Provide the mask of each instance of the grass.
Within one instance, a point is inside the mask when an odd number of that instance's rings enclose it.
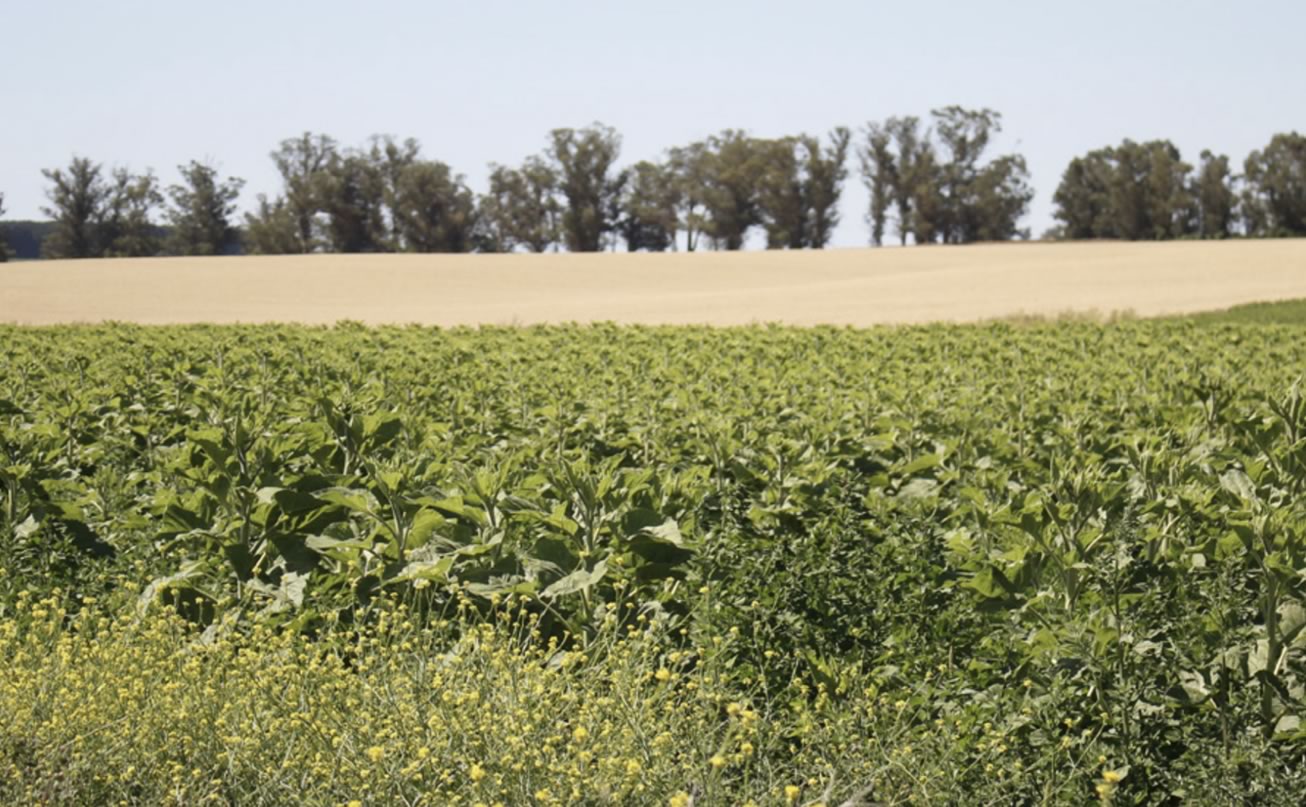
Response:
[[[1190,319],[1203,324],[1222,323],[1239,323],[1301,325],[1306,323],[1306,298],[1267,302],[1258,302],[1235,306],[1225,309],[1186,315]]]

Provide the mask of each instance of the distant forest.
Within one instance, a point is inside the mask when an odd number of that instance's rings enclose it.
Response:
[[[826,247],[838,222],[840,199],[852,162],[871,196],[864,216],[871,245],[1000,241],[1031,236],[1021,224],[1033,195],[1023,155],[988,153],[1002,122],[998,111],[953,106],[934,110],[927,119],[906,115],[868,124],[856,132],[840,126],[825,134],[762,139],[731,128],[693,143],[668,149],[659,159],[619,167],[622,138],[615,129],[601,124],[550,131],[541,152],[514,166],[491,164],[487,189],[477,193],[449,164],[424,156],[417,140],[378,136],[360,146],[344,146],[328,135],[308,133],[282,141],[270,155],[282,180],[278,193],[257,195],[251,213],[235,215],[244,180],[221,176],[212,164],[196,161],[179,167],[179,182],[165,188],[151,171],[139,173],[74,156],[67,166],[45,169],[48,221],[0,221],[0,259],[336,252],[462,252],[740,249],[752,233],[761,233],[768,249]],[[1236,167],[1228,156],[1202,151],[1195,166],[1170,141],[1122,142],[1072,159],[1053,196],[1057,223],[1043,238],[1148,240],[1306,235],[1306,135],[1278,133]]]

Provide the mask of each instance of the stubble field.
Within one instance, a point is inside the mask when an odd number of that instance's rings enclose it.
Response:
[[[1057,315],[1070,311],[1133,312],[1143,316],[1220,308],[1245,302],[1306,296],[1306,239],[1219,242],[1023,244],[809,252],[493,255],[341,255],[135,259],[20,263],[0,269],[0,322],[27,324],[118,321],[147,324],[292,322],[324,324],[350,319],[370,324],[476,325],[611,321],[620,323],[733,325],[760,322],[855,325],[983,320],[1020,314]]]

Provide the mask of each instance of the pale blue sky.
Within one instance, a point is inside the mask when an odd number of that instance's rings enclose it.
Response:
[[[1026,154],[1037,194],[1027,223],[1037,234],[1051,224],[1051,195],[1070,157],[1118,140],[1169,137],[1192,162],[1203,147],[1230,154],[1237,163],[1277,131],[1306,130],[1306,0],[1245,0],[1239,3],[1166,0],[915,2],[664,0],[652,3],[587,0],[428,2],[397,0],[370,2],[44,0],[7,3],[0,32],[0,183],[10,218],[38,217],[45,194],[40,168],[64,165],[73,153],[136,169],[153,168],[167,184],[176,180],[176,164],[205,156],[248,181],[242,203],[279,188],[268,153],[279,140],[310,128],[358,145],[375,132],[417,137],[428,155],[451,163],[480,191],[489,161],[513,163],[542,149],[548,129],[604,121],[624,134],[623,163],[657,156],[665,149],[734,126],[764,137],[825,130],[954,103],[1002,111],[1006,131],[997,146]],[[865,195],[852,162],[836,245],[865,244]]]

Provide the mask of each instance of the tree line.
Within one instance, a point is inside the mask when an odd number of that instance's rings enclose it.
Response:
[[[869,123],[856,133],[838,126],[822,137],[807,134],[765,139],[732,128],[628,166],[620,167],[621,135],[604,124],[550,131],[541,151],[512,166],[491,164],[486,190],[478,194],[452,166],[424,154],[417,140],[378,136],[355,148],[314,132],[283,140],[271,155],[282,185],[275,195],[258,194],[253,209],[238,220],[237,201],[245,183],[200,160],[178,167],[179,182],[165,188],[151,171],[136,173],[75,156],[66,167],[46,169],[49,223],[38,223],[42,256],[53,258],[128,257],[153,255],[550,251],[741,249],[752,233],[761,233],[767,248],[824,248],[832,237],[851,160],[871,196],[865,216],[873,246],[895,236],[900,244],[966,243],[1030,237],[1020,224],[1034,195],[1022,154],[988,154],[1002,121],[997,111],[951,106],[932,111],[928,119],[907,115]],[[1236,175],[1227,156],[1204,152],[1194,168],[1170,141],[1132,142],[1096,150],[1070,161],[1053,198],[1058,225],[1044,237],[1079,239],[1152,239],[1156,238],[1306,235],[1306,137],[1293,133],[1275,135],[1268,146],[1249,155]],[[0,261],[8,256],[0,230]]]
[[[515,165],[491,164],[486,191],[477,194],[449,164],[426,156],[416,140],[379,136],[358,147],[345,146],[327,135],[308,133],[282,141],[271,155],[282,185],[274,195],[260,194],[241,222],[234,215],[242,180],[222,177],[213,165],[197,161],[178,168],[182,181],[165,189],[151,172],[139,174],[76,157],[67,167],[45,170],[51,232],[43,239],[43,256],[70,258],[179,254],[355,252],[462,252],[644,250],[740,249],[757,232],[769,248],[824,248],[833,236],[852,153],[859,155],[864,181],[890,187],[911,205],[911,232],[917,243],[1012,237],[1031,196],[1022,158],[1012,155],[981,166],[979,160],[1000,116],[994,111],[951,108],[935,112],[941,144],[913,118],[870,124],[857,135],[843,126],[824,134],[761,138],[733,128],[666,151],[656,159],[620,166],[622,136],[604,124],[550,131],[540,152]],[[883,159],[873,144],[887,125],[905,131],[904,120],[913,128],[909,156]]]
[[[1244,160],[1241,173],[1235,173],[1228,156],[1202,150],[1196,167],[1184,161],[1178,148],[1167,139],[1140,143],[1126,139],[1119,146],[1105,147],[1071,160],[1053,197],[1058,225],[1049,236],[1073,239],[1163,240],[1181,238],[1273,237],[1306,235],[1306,136],[1294,132],[1275,134],[1265,148],[1253,151]]]

